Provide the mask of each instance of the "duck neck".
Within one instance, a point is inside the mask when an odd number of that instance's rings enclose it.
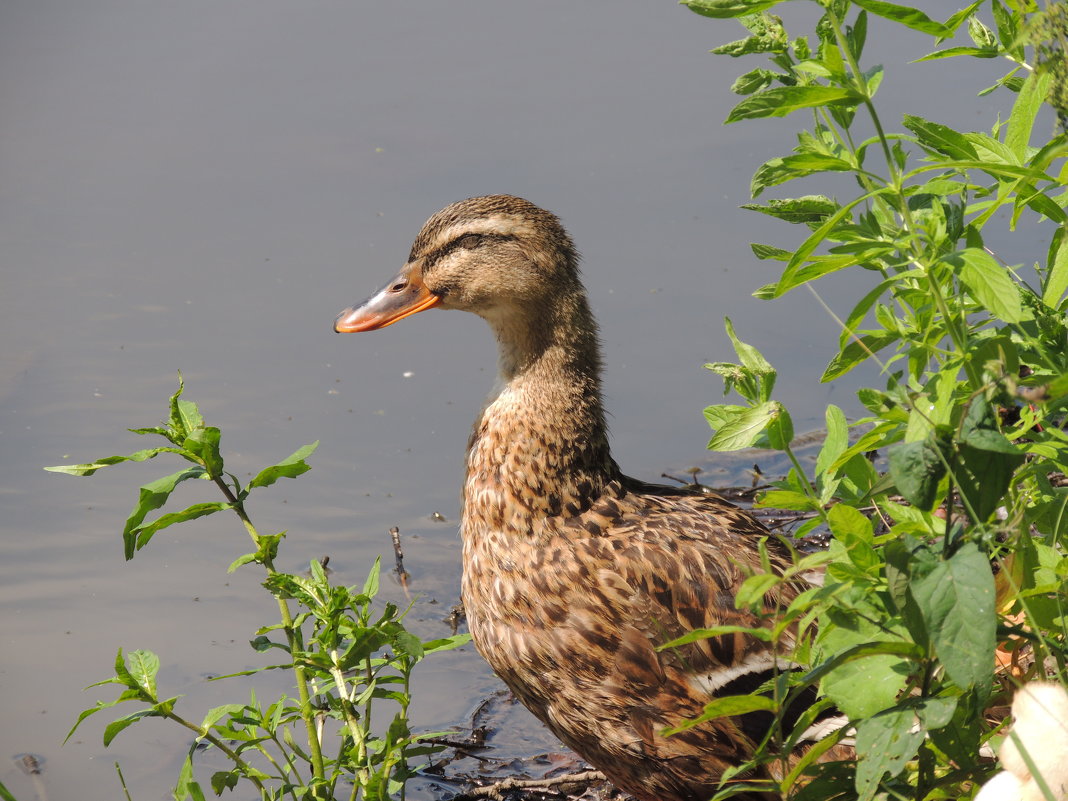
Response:
[[[619,476],[610,454],[600,391],[600,358],[597,330],[581,286],[545,306],[524,306],[486,317],[499,340],[501,389],[488,403],[474,427],[468,451],[467,479],[465,485],[465,514],[476,514],[502,531],[513,527],[519,535],[538,534],[547,519],[578,516],[602,493],[606,484]]]

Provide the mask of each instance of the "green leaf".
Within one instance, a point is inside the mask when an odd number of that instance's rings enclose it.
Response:
[[[840,207],[819,226],[793,254],[780,279],[776,292],[776,296],[783,294],[805,282],[799,279],[799,274],[816,249],[823,244],[833,230],[848,216],[857,205],[873,200],[889,191],[885,188],[880,188],[859,197]]]
[[[995,48],[991,50],[973,47],[963,46],[958,46],[941,50],[931,52],[915,60],[916,63],[953,57],[967,55],[980,58],[996,58],[999,54]]]
[[[126,660],[126,670],[139,687],[151,698],[156,699],[157,695],[156,679],[160,666],[160,660],[155,653],[145,650],[136,650],[129,653]]]
[[[992,314],[1005,322],[1018,323],[1029,318],[1022,305],[1019,290],[1006,268],[1001,265],[987,251],[977,248],[968,248],[945,256],[942,261],[951,267],[975,299]]]
[[[381,557],[376,557],[375,561],[372,566],[365,581],[361,594],[369,598],[373,598],[377,595],[379,588]]]
[[[996,35],[977,17],[971,17],[969,20],[969,35],[976,46],[986,50],[992,49],[996,52],[998,44]]]
[[[239,714],[245,710],[245,706],[241,704],[227,704],[213,708],[207,712],[200,726],[202,732],[201,737],[208,733],[212,726],[225,716],[231,716]]]
[[[894,705],[898,696],[905,684],[910,671],[908,659],[915,656],[919,649],[915,644],[902,641],[886,641],[887,633],[859,615],[853,615],[851,620],[840,619],[841,625],[825,627],[820,636],[819,652],[823,661],[804,678],[805,683],[820,678],[822,691],[851,719],[865,718]]]
[[[223,472],[223,460],[220,454],[219,449],[221,434],[219,428],[202,426],[193,430],[185,440],[183,446],[202,460],[209,477],[214,478],[222,476]]]
[[[738,407],[738,411],[732,414],[720,425],[707,445],[709,450],[724,451],[739,450],[752,447],[771,422],[777,418],[784,410],[778,402],[769,401],[754,407]]]
[[[961,425],[960,441],[970,446],[983,451],[1005,454],[1023,459],[1023,453],[999,430],[996,412],[988,400],[980,395],[970,403]]]
[[[241,775],[238,769],[234,769],[229,771],[217,771],[211,775],[211,783],[212,789],[216,796],[221,796],[224,789],[233,790],[238,785]]]
[[[780,582],[779,576],[771,573],[757,573],[746,578],[739,587],[735,595],[735,606],[739,609],[749,609],[755,611],[764,607],[764,595]]]
[[[159,447],[138,451],[127,456],[113,456],[100,459],[92,463],[72,465],[49,466],[42,469],[48,471],[80,476],[87,476],[91,475],[101,468],[127,461],[142,462],[153,458],[161,453],[183,453],[180,449],[169,447]]]
[[[853,507],[843,504],[836,504],[828,514],[828,520],[831,530],[835,537],[844,547],[849,560],[858,568],[865,572],[877,572],[883,562],[875,552],[872,522]]]
[[[1060,240],[1050,257],[1048,270],[1043,284],[1042,299],[1043,303],[1051,308],[1058,308],[1060,301],[1068,287],[1068,237],[1062,233],[1065,229],[1059,230]]]
[[[316,441],[302,447],[281,462],[273,466],[266,468],[256,475],[249,484],[249,488],[265,487],[274,483],[280,478],[294,478],[311,469],[309,465],[304,461],[318,446],[320,442]]]
[[[839,210],[838,204],[826,197],[816,195],[797,198],[772,200],[765,206],[754,204],[743,204],[740,208],[756,211],[791,223],[818,224],[822,223],[830,216]]]
[[[105,747],[109,746],[114,739],[120,732],[142,719],[148,717],[157,717],[161,714],[154,708],[140,710],[113,721],[106,726],[103,737],[103,743]]]
[[[764,11],[778,5],[781,0],[682,0],[681,4],[700,15],[713,18],[732,18]]]
[[[935,504],[939,484],[946,471],[945,463],[937,447],[926,439],[921,441],[901,443],[889,448],[887,452],[890,472],[899,492],[913,505],[925,511],[930,511]]]
[[[898,775],[917,752],[925,734],[922,728],[916,726],[916,714],[910,707],[903,707],[884,711],[859,723],[857,727],[856,747],[859,758],[856,775],[856,788],[859,801],[870,801],[878,789],[882,776],[888,773],[892,778]]]
[[[806,86],[778,87],[760,92],[742,101],[732,109],[725,122],[730,123],[746,119],[786,116],[796,110],[817,106],[840,105],[855,105],[864,99],[852,90],[823,86],[810,85]]]
[[[1023,454],[1010,455],[982,450],[966,445],[960,445],[959,450],[960,463],[955,473],[961,493],[978,521],[986,521],[1002,504],[1004,494],[1012,482],[1016,470],[1025,458]]]
[[[986,0],[974,0],[971,4],[959,10],[949,17],[944,25],[948,35],[955,33],[959,26],[973,14]]]
[[[705,705],[703,712],[695,718],[687,720],[678,726],[665,729],[661,734],[668,736],[682,732],[708,721],[720,718],[740,715],[758,711],[777,712],[777,706],[773,700],[767,697],[759,695],[737,695],[720,697]]]
[[[815,511],[819,508],[818,502],[804,493],[789,490],[773,489],[767,491],[760,496],[759,503],[755,504],[758,508],[766,508],[786,510]]]
[[[147,525],[139,526],[131,531],[130,535],[136,538],[135,543],[136,550],[142,549],[158,531],[175,524],[184,522],[225,510],[232,509],[233,505],[227,502],[205,502],[189,506],[180,512],[164,514]]]
[[[1044,104],[1048,94],[1051,75],[1048,71],[1035,71],[1028,76],[1014,103],[1008,122],[1008,128],[1005,138],[1005,144],[1013,151],[1020,163],[1026,162],[1030,137],[1037,114]]]
[[[961,689],[989,685],[992,673],[996,641],[995,585],[989,562],[974,543],[965,543],[949,560],[939,562],[928,575],[912,579],[909,589],[924,619],[931,642],[950,679]]]
[[[204,469],[198,465],[162,478],[141,487],[138,503],[128,518],[123,532],[125,559],[132,559],[135,551],[136,533],[148,513],[163,506],[178,484],[186,480],[202,478],[205,474]]]
[[[751,193],[754,198],[759,196],[766,188],[820,172],[831,171],[848,171],[853,168],[849,162],[833,156],[810,153],[803,153],[769,160],[756,171],[751,183]]]
[[[898,335],[892,332],[879,331],[866,333],[852,339],[830,362],[821,377],[821,382],[827,382],[835,379],[847,373],[885,347],[898,341]]]
[[[733,93],[741,95],[748,95],[765,88],[771,84],[778,76],[778,74],[769,70],[757,68],[738,77],[734,82],[730,88]]]
[[[965,136],[947,126],[932,122],[916,116],[906,114],[903,118],[903,125],[916,135],[920,144],[946,156],[957,159],[977,159],[978,155],[974,147]]]
[[[953,32],[944,25],[932,20],[923,12],[913,8],[888,2],[884,0],[854,0],[855,4],[871,13],[894,21],[918,31],[942,38],[951,36]]]
[[[194,773],[192,759],[194,749],[190,748],[179,774],[179,778],[173,794],[176,801],[184,801],[187,797],[194,801],[206,801],[202,789],[194,779]]]
[[[175,439],[180,443],[197,428],[203,426],[204,422],[195,403],[181,399],[184,389],[184,381],[179,373],[179,387],[170,400],[170,411],[169,424]]]

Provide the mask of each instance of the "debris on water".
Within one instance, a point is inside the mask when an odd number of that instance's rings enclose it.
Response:
[[[436,511],[435,511],[430,514],[430,519],[436,522],[448,522],[444,515]]]
[[[44,758],[34,754],[26,753],[14,754],[13,759],[16,764],[23,773],[29,776],[33,776],[40,775],[43,770],[42,766]]]
[[[409,597],[408,592],[409,573],[405,570],[403,562],[404,557],[400,539],[400,532],[398,527],[394,526],[389,531],[395,555],[395,565],[394,572],[398,578],[399,582],[404,590],[406,597]]]

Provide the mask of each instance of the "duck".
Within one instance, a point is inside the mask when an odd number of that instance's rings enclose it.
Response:
[[[516,697],[564,743],[601,771],[618,788],[642,801],[706,801],[719,790],[724,772],[747,761],[767,731],[771,716],[761,713],[715,719],[667,736],[664,730],[696,718],[714,697],[747,693],[786,667],[783,654],[791,643],[732,633],[662,650],[658,647],[695,629],[763,626],[800,591],[790,582],[779,583],[764,596],[763,609],[736,609],[735,597],[743,580],[769,566],[781,574],[791,563],[790,550],[749,513],[710,493],[651,484],[624,475],[611,455],[601,384],[599,333],[579,271],[579,254],[559,218],[529,201],[510,195],[489,195],[455,202],[431,216],[416,236],[404,267],[380,291],[336,317],[335,332],[377,331],[427,309],[463,310],[485,319],[495,335],[499,352],[499,381],[476,419],[467,447],[460,530],[462,545],[462,598],[474,646]],[[779,797],[769,791],[737,796],[747,798]]]

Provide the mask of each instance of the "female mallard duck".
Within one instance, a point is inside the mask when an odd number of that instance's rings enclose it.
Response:
[[[420,232],[399,275],[362,305],[344,311],[334,324],[337,332],[373,331],[430,307],[471,311],[489,322],[500,345],[500,385],[476,421],[467,452],[461,531],[463,543],[463,598],[475,646],[518,698],[564,742],[605,773],[620,788],[645,801],[702,801],[714,794],[724,768],[744,762],[767,729],[768,719],[722,718],[665,738],[661,730],[698,715],[714,695],[743,693],[760,684],[777,665],[767,642],[740,635],[728,635],[661,652],[656,647],[691,630],[727,624],[757,625],[757,617],[734,607],[735,590],[750,572],[762,570],[757,544],[769,532],[747,513],[714,496],[646,484],[622,474],[610,453],[600,390],[600,360],[597,330],[578,272],[578,255],[556,216],[516,196],[495,195],[456,202],[431,217]],[[790,599],[787,587],[768,594],[769,611]],[[781,569],[787,557],[773,557]]]

